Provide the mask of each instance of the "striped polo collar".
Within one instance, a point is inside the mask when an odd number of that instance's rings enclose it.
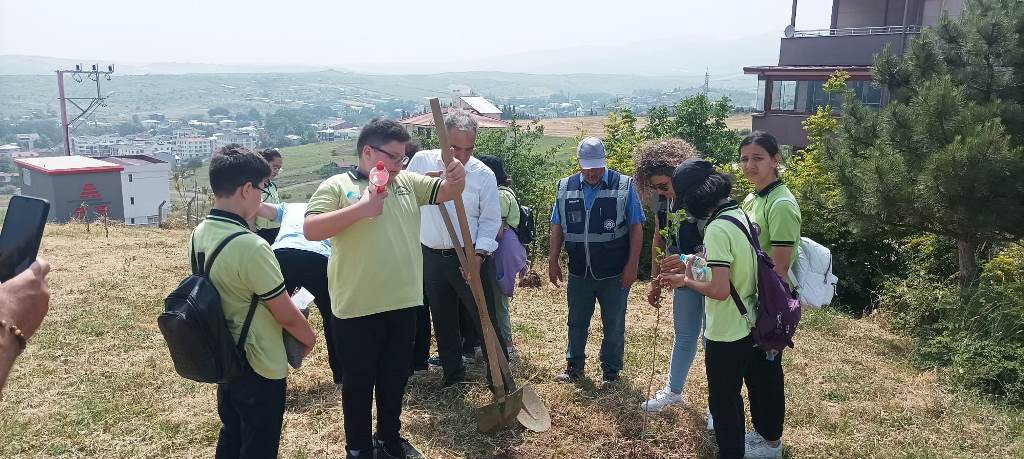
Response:
[[[250,228],[244,218],[234,213],[218,209],[212,209],[206,219],[208,220],[219,221],[229,223],[236,224],[246,229]]]
[[[777,179],[766,187],[760,191],[756,192],[757,196],[762,197],[768,196],[772,191],[782,185],[783,185],[781,179]]]

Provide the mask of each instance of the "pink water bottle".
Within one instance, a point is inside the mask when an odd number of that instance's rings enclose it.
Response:
[[[385,167],[383,161],[378,161],[375,167],[371,170],[369,180],[370,184],[376,187],[375,190],[378,193],[383,193],[390,178],[390,173]]]

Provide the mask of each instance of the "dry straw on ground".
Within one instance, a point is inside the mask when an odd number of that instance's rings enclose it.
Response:
[[[71,225],[48,228],[42,254],[53,262],[51,311],[42,329],[20,360],[0,403],[0,457],[131,457],[156,458],[211,457],[218,427],[213,386],[188,383],[173,372],[155,321],[165,295],[187,271],[186,231],[112,227],[111,238]],[[553,429],[539,435],[518,430],[483,436],[475,431],[471,409],[489,400],[482,384],[443,390],[436,371],[410,383],[404,416],[404,432],[429,458],[480,457],[668,457],[714,457],[713,439],[704,428],[706,387],[701,353],[690,374],[685,394],[690,404],[651,416],[647,442],[638,440],[642,418],[637,408],[646,388],[652,358],[657,360],[657,388],[664,380],[671,339],[670,307],[663,311],[657,356],[650,353],[655,314],[642,300],[643,285],[636,285],[629,305],[625,383],[618,389],[599,390],[598,346],[601,334],[596,316],[590,342],[589,379],[578,386],[552,383],[550,377],[564,366],[565,292],[550,286],[521,290],[513,303],[514,331],[521,357],[517,378],[533,384],[552,412]],[[909,341],[883,331],[871,320],[856,321],[829,311],[806,313],[795,349],[785,353],[788,413],[785,437],[790,457],[1024,457],[1024,423],[1019,412],[999,408],[972,395],[944,388],[931,372],[918,372],[908,363]],[[307,365],[289,377],[289,397],[280,455],[287,458],[342,457],[344,440],[339,399],[329,377],[322,340]],[[481,368],[477,364],[470,375],[479,381]]]

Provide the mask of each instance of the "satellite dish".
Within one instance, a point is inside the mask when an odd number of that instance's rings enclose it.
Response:
[[[795,33],[795,29],[793,25],[791,24],[784,29],[784,36],[787,38],[793,38]]]

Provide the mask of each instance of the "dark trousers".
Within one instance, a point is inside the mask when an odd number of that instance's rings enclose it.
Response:
[[[273,245],[280,231],[280,227],[276,228],[265,228],[257,230],[257,234],[262,238],[268,242],[268,244]]]
[[[424,299],[424,305],[415,307],[416,313],[416,330],[411,363],[411,371],[427,369],[429,367],[428,363],[431,337],[432,330],[430,312],[429,307]]]
[[[342,382],[342,367],[335,344],[336,338],[334,327],[332,323],[331,300],[328,287],[327,272],[328,258],[318,253],[299,249],[283,248],[274,251],[283,275],[287,291],[290,293],[300,287],[306,288],[313,296],[323,322],[329,365],[332,372],[333,382],[337,384]]]
[[[218,384],[217,390],[218,412],[222,424],[216,447],[216,458],[221,459],[248,458],[276,458],[281,435],[286,395],[286,379],[270,380],[259,375],[246,365],[246,372],[235,382]]]
[[[349,450],[367,450],[372,447],[372,411],[374,396],[376,397],[378,439],[386,443],[398,441],[401,424],[400,418],[404,393],[408,378],[415,334],[416,318],[415,308],[405,308],[349,319],[339,319],[332,316],[338,331],[336,342],[344,371],[342,391],[342,405],[347,446]]]
[[[459,318],[462,313],[479,336],[483,336],[480,326],[480,319],[470,287],[461,275],[459,261],[453,250],[441,251],[423,247],[424,275],[424,289],[434,326],[439,356],[442,362],[445,386],[462,381],[466,375],[462,359],[463,347],[462,324],[467,320]],[[496,275],[496,268],[492,258],[488,256],[482,265],[480,274],[488,311],[493,325],[495,310],[490,290],[494,284],[487,279]],[[506,345],[498,336],[500,348],[504,351]]]
[[[709,408],[714,420],[715,435],[721,458],[742,458],[745,452],[745,418],[741,387],[746,384],[751,410],[751,416],[755,430],[768,441],[781,439],[785,414],[784,376],[781,364],[782,354],[776,355],[772,361],[767,361],[765,352],[753,344],[752,337],[748,336],[735,342],[706,341],[705,359],[709,396]]]

